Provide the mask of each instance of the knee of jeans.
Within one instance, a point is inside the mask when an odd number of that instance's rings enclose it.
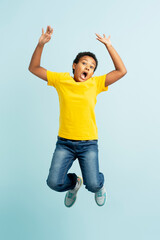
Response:
[[[47,184],[51,189],[56,191],[61,192],[63,185],[62,184],[58,184],[60,183],[56,180],[49,177],[48,177],[46,181]]]
[[[86,189],[91,192],[95,193],[100,190],[100,188],[103,186],[100,186],[100,184],[92,182],[93,183],[90,183],[86,184]]]

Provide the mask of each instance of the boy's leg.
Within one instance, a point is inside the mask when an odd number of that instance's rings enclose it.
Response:
[[[84,145],[80,148],[84,150],[83,151],[79,151],[78,156],[79,163],[80,165],[83,177],[84,184],[88,190],[94,193],[101,189],[103,187],[104,181],[104,177],[103,173],[99,172],[98,150],[98,144],[97,140],[90,140],[84,143],[81,143],[79,144]]]
[[[51,165],[49,170],[49,174],[47,180],[47,185],[52,189],[59,192],[63,192],[74,188],[76,184],[77,180],[77,178],[76,174],[67,174],[68,170],[69,170],[73,163],[76,158],[74,150],[72,149],[70,145],[67,141],[63,141],[59,139],[58,138],[56,145],[56,146],[52,159]]]
[[[104,177],[103,173],[99,172],[98,150],[98,140],[90,140],[84,143],[81,143],[81,148],[79,144],[79,149],[83,149],[83,151],[79,151],[78,156],[78,158],[82,173],[84,184],[88,190],[94,193],[95,193],[95,197],[96,203],[100,206],[104,205],[106,198],[106,192],[104,186]]]

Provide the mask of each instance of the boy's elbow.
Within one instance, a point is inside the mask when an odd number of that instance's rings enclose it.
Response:
[[[32,74],[33,72],[33,71],[29,65],[28,69]]]
[[[125,70],[122,72],[123,76],[127,74],[127,70]]]

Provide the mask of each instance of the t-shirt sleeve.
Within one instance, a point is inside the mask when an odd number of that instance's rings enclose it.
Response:
[[[106,74],[101,76],[95,77],[94,76],[96,83],[97,91],[97,95],[102,92],[104,91],[108,91],[108,86],[105,87],[105,84]]]
[[[52,86],[56,88],[56,87],[60,80],[66,77],[67,73],[59,72],[54,72],[47,70],[47,84],[48,86]]]

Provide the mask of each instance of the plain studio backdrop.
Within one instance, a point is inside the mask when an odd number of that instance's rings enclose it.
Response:
[[[0,92],[0,190],[0,239],[7,240],[31,240],[62,239],[93,240],[101,239],[116,240],[141,240],[160,239],[159,226],[160,179],[159,170],[160,166],[159,129],[160,114],[159,101],[160,78],[159,73],[159,50],[160,36],[159,32],[160,14],[159,16],[160,2],[155,0],[140,1],[114,0],[51,1],[6,1],[2,0],[0,4],[1,13],[0,20],[1,33],[0,42],[1,49],[0,60],[1,71]],[[50,42],[44,46],[41,62],[41,66],[51,71],[72,73],[72,62],[79,51],[90,51],[96,54],[99,62],[95,75],[102,75],[115,69],[111,57],[103,44],[96,40],[95,33],[111,35],[111,43],[122,59],[128,72],[122,79],[109,86],[109,90],[98,95],[96,107],[96,117],[99,139],[99,152],[100,170],[105,174],[105,184],[108,194],[108,200],[106,206],[98,207],[94,200],[94,195],[82,187],[79,192],[76,204],[70,210],[64,206],[64,199],[65,193],[59,193],[51,190],[46,184],[49,169],[57,138],[59,123],[59,105],[57,92],[44,81],[29,72],[28,68],[31,58],[42,32],[42,27],[46,32],[47,24],[55,29]],[[76,160],[70,171],[80,174],[78,162]]]

